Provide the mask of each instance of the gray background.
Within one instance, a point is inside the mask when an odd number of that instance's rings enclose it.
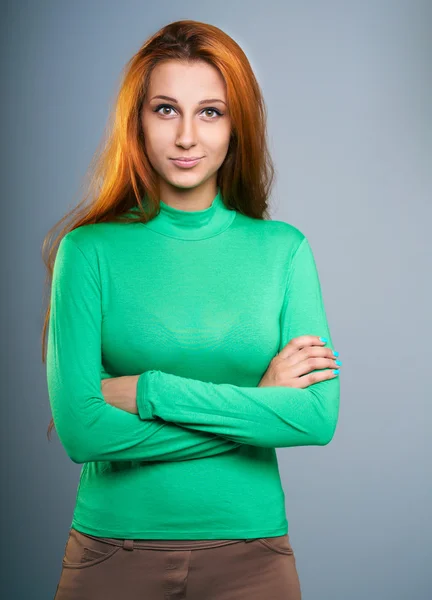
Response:
[[[333,441],[328,446],[278,449],[290,532],[305,600],[425,600],[432,597],[431,557],[431,525],[430,442],[431,416],[429,384],[431,337],[431,134],[432,100],[431,49],[432,2],[418,0],[238,2],[63,1],[2,1],[1,49],[2,147],[1,176],[3,304],[2,317],[2,544],[2,598],[35,600],[52,598],[60,575],[62,557],[73,510],[80,467],[69,460],[55,433],[50,444],[45,434],[51,416],[41,352],[45,273],[40,254],[44,234],[80,200],[79,186],[104,129],[123,66],[149,35],[168,23],[185,17],[215,24],[232,36],[246,52],[263,90],[268,110],[270,143],[278,177],[272,194],[273,218],[291,222],[309,237],[317,260],[332,337],[342,360],[340,421]]]

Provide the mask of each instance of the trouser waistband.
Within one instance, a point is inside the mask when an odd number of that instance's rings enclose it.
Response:
[[[93,536],[93,535],[81,532],[84,535],[93,539],[111,544],[111,545],[120,546],[129,551],[136,549],[148,549],[177,550],[200,549],[219,547],[234,544],[254,541],[257,538],[249,539],[232,539],[210,540],[145,540],[123,539]]]

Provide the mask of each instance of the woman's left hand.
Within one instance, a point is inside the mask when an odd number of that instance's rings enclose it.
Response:
[[[133,414],[138,414],[136,399],[136,390],[138,378],[140,376],[122,376],[120,377],[104,379],[101,383],[101,387],[104,398],[106,402],[120,409]]]

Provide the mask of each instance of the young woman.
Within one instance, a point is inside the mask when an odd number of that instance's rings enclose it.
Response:
[[[294,553],[291,545],[275,448],[328,444],[333,437],[339,412],[339,377],[314,258],[307,237],[293,225],[268,218],[268,200],[274,172],[266,144],[265,109],[260,89],[246,56],[233,39],[212,25],[182,20],[168,25],[149,39],[128,64],[115,108],[113,129],[96,165],[90,205],[82,207],[59,236],[55,261],[52,247],[47,264],[52,276],[51,299],[43,328],[48,329],[46,365],[53,424],[70,459],[83,464],[73,517],[65,549],[55,600],[134,600],[168,598],[195,600],[300,600],[301,594]]]

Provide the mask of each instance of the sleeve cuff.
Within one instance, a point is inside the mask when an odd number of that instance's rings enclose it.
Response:
[[[137,381],[136,396],[136,401],[138,413],[140,419],[145,420],[153,420],[152,407],[148,395],[148,378],[152,371],[146,371],[140,375]]]

